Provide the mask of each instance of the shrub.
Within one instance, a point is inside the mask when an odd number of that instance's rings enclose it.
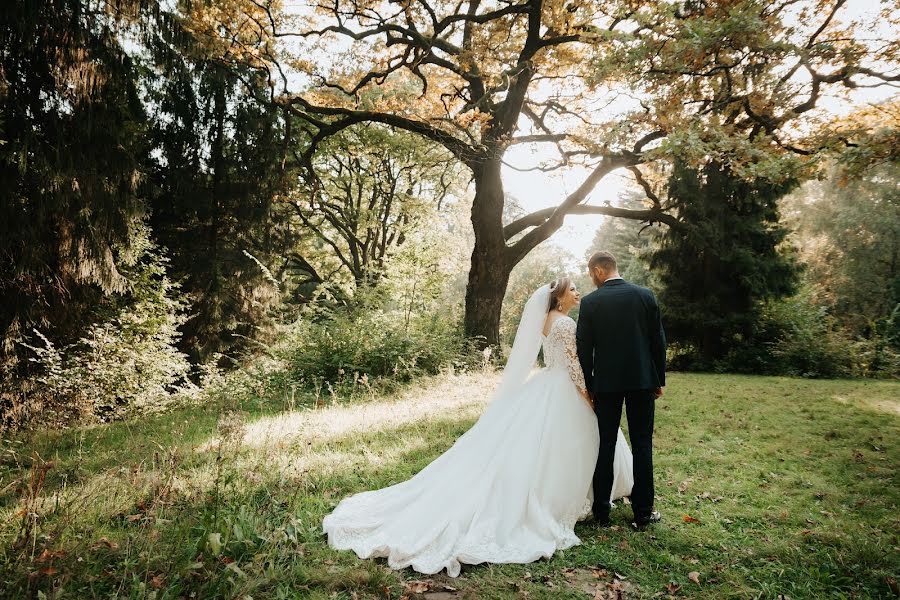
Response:
[[[814,302],[811,289],[804,289],[793,297],[764,304],[751,337],[747,339],[735,339],[727,354],[711,366],[716,371],[788,375],[817,378],[857,376],[862,377],[900,377],[900,352],[892,345],[888,335],[892,323],[887,323],[880,329],[873,323],[870,335],[865,338],[855,336],[845,328],[829,313],[827,308]]]
[[[40,374],[37,379],[41,386],[33,386],[38,404],[51,405],[66,416],[95,417],[108,420],[121,417],[128,413],[158,411],[174,400],[181,385],[186,384],[189,364],[185,355],[177,350],[178,326],[185,320],[183,303],[176,298],[177,285],[166,277],[166,260],[152,243],[145,237],[143,249],[121,269],[131,283],[131,290],[103,310],[110,316],[90,326],[86,334],[72,344],[57,348],[45,335],[35,329],[36,340],[26,346],[36,354],[31,360],[38,365]]]
[[[854,374],[854,362],[849,348],[850,340],[848,335],[838,327],[836,320],[830,316],[825,308],[814,303],[808,289],[791,298],[768,304],[763,311],[760,340],[771,347],[773,371],[781,374],[796,375],[807,377],[835,377],[848,376]]]
[[[880,329],[873,324],[870,337],[865,338],[855,337],[838,323],[825,307],[815,303],[810,289],[803,289],[795,296],[762,304],[750,336],[735,335],[728,343],[726,354],[714,360],[704,360],[694,347],[688,344],[671,343],[669,347],[669,367],[673,370],[700,371],[799,376],[814,378],[826,378],[854,376],[900,378],[900,353],[892,343],[889,334],[894,323],[884,323]]]
[[[470,365],[475,362],[475,355],[464,340],[458,324],[448,317],[437,314],[411,314],[369,305],[360,305],[351,308],[307,309],[298,321],[289,326],[276,351],[286,363],[293,379],[297,381],[335,383],[353,382],[371,385],[377,380],[408,381],[420,375],[435,374],[445,367]]]

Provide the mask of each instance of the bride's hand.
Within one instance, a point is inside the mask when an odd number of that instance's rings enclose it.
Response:
[[[579,390],[584,399],[592,411],[594,410],[594,404],[593,400],[588,392]]]

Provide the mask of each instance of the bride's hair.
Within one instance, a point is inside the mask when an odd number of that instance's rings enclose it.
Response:
[[[561,277],[550,283],[550,295],[548,312],[559,308],[561,299],[565,294],[567,290],[571,287],[571,279],[568,277]]]

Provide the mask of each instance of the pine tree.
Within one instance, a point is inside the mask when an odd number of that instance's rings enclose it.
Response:
[[[140,193],[147,151],[144,139],[146,117],[135,82],[136,65],[119,41],[118,32],[135,24],[131,18],[142,10],[143,2],[119,2],[99,9],[79,0],[38,1],[7,3],[0,10],[0,245],[0,362],[6,374],[22,368],[22,348],[16,343],[38,326],[63,343],[76,339],[90,323],[101,299],[127,290],[129,283],[119,270],[118,260],[132,252],[135,230],[147,209]]]
[[[777,200],[796,186],[795,182],[774,183],[768,180],[747,181],[737,178],[724,164],[709,162],[699,172],[677,163],[668,183],[669,201],[676,207],[685,226],[669,229],[650,258],[651,266],[657,273],[660,284],[659,294],[667,334],[670,340],[692,348],[697,367],[708,368],[728,350],[751,337],[759,315],[761,301],[789,296],[795,291],[800,268],[795,258],[782,244],[789,231],[779,223]]]
[[[257,94],[265,83],[252,73],[231,70],[201,55],[193,55],[185,48],[179,59],[157,74],[158,84],[152,99],[159,108],[154,115],[152,131],[154,163],[151,225],[157,240],[169,250],[172,274],[181,280],[192,307],[192,317],[184,325],[182,347],[196,362],[218,352],[229,352],[243,346],[246,339],[256,337],[281,296],[271,276],[261,266],[272,265],[296,240],[296,232],[289,229],[286,218],[278,218],[276,198],[284,193],[289,183],[284,154],[290,133],[276,108],[256,103],[245,86],[254,86]]]

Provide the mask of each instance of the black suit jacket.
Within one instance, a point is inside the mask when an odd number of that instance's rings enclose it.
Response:
[[[657,301],[651,290],[617,279],[606,282],[599,288],[582,298],[576,335],[578,357],[588,386],[595,394],[634,390],[654,389],[665,385],[665,354],[666,342]]]

